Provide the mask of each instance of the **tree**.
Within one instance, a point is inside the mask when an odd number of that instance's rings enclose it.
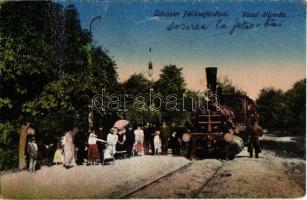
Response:
[[[288,112],[285,95],[284,94],[281,90],[278,90],[274,88],[266,88],[262,89],[258,98],[256,101],[257,109],[259,113],[260,117],[260,122],[263,127],[272,130],[283,130],[286,128],[287,120],[286,116]]]
[[[305,136],[306,124],[306,79],[305,79],[298,81],[294,84],[292,88],[285,92],[286,100],[286,104],[287,108],[289,111],[287,116],[288,120],[288,129],[296,133],[304,134]]]
[[[123,89],[125,95],[131,95],[131,98],[127,98],[126,105],[125,105],[127,112],[126,110],[123,117],[129,120],[130,122],[138,124],[142,124],[148,121],[155,121],[154,117],[159,117],[159,112],[150,108],[149,101],[150,84],[149,80],[146,79],[143,74],[139,73],[140,74],[134,74],[129,77],[122,85]]]
[[[306,126],[305,122],[306,116],[306,79],[298,81],[290,89],[285,92],[278,90],[274,88],[266,88],[262,89],[260,94],[256,102],[258,111],[260,115],[261,124],[266,128],[271,130],[284,131],[288,131],[294,134],[305,134],[305,130]]]
[[[115,92],[119,89],[118,78],[118,74],[116,70],[116,63],[101,49],[103,48],[99,46],[97,47],[93,47],[92,50],[92,60],[93,64],[92,73],[95,78],[95,80],[93,84],[97,87],[95,92],[101,92],[98,90],[105,89],[109,92]]]
[[[81,28],[78,12],[72,5],[64,8],[59,4],[50,1],[32,2],[7,2],[1,3],[0,22],[0,82],[0,124],[1,136],[7,139],[0,143],[7,151],[0,151],[0,157],[6,157],[16,155],[15,149],[18,145],[17,141],[12,139],[16,134],[12,127],[20,130],[20,154],[24,154],[25,141],[23,135],[25,129],[15,127],[25,127],[29,121],[36,130],[36,133],[43,137],[47,135],[60,135],[73,125],[87,126],[88,105],[93,95],[101,91],[102,87],[115,88],[117,84],[117,74],[114,61],[99,47],[94,47],[91,43],[91,36],[89,32]],[[14,166],[16,159],[9,162],[1,163],[1,170]],[[89,68],[89,55],[93,56],[92,60],[94,68]],[[24,163],[23,155],[20,155],[20,163]]]
[[[216,84],[222,88],[222,93],[226,95],[246,95],[246,92],[239,88],[235,86],[229,78],[225,77],[222,80],[218,80]]]
[[[129,77],[130,78],[126,80],[123,85],[124,91],[128,94],[136,95],[139,94],[143,94],[148,96],[150,89],[150,84],[149,80],[146,79],[143,74],[139,73],[140,74],[134,74]]]
[[[183,112],[179,112],[183,105],[182,104],[182,100],[184,92],[185,94],[186,88],[185,89],[186,84],[182,74],[182,68],[179,68],[175,65],[167,65],[161,70],[162,74],[161,72],[159,79],[156,82],[154,86],[155,92],[159,93],[163,98],[162,107],[161,112],[162,110],[162,115],[164,119],[165,120],[170,121],[168,120],[177,121],[181,120],[185,117],[184,116]],[[167,109],[166,107],[166,103],[171,101],[173,102],[171,106],[171,107],[175,106],[176,103],[177,105],[177,109]],[[174,97],[176,96],[177,98]]]
[[[48,16],[60,11],[60,7],[52,2],[6,2],[1,5],[0,20],[0,53],[1,90],[0,113],[2,117],[1,123],[9,123],[13,125],[18,123],[17,119],[22,117],[24,122],[29,121],[30,117],[36,115],[38,112],[30,108],[35,97],[39,95],[48,83],[57,76],[53,66],[54,55],[53,52],[53,40],[49,37],[49,33],[52,32],[51,20]],[[25,145],[24,133],[27,128],[20,128],[20,143],[19,147],[20,159],[20,168],[23,168],[25,161],[23,156]],[[5,145],[15,146],[10,139],[10,144]],[[26,127],[26,123],[22,123],[22,127]]]
[[[185,81],[182,74],[182,68],[179,68],[175,65],[166,65],[161,71],[161,72],[160,76],[158,80],[155,84],[155,90],[164,96],[166,96],[172,94],[182,95],[185,91],[186,90],[185,87],[186,86]]]

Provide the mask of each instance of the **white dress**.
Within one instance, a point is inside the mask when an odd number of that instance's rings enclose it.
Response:
[[[161,140],[159,135],[155,135],[154,140],[154,146],[156,152],[157,150],[160,154],[161,150]]]
[[[142,145],[144,141],[144,131],[141,129],[137,129],[134,131],[135,137],[135,143],[136,145],[139,141]]]
[[[117,134],[113,134],[109,133],[107,136],[107,142],[108,142],[106,150],[104,152],[104,157],[105,159],[112,158],[114,155],[116,151],[116,144],[118,140],[118,138]]]
[[[143,148],[144,140],[144,131],[141,129],[137,129],[134,131],[135,139],[134,148],[138,155],[144,155],[144,146]],[[142,146],[142,147],[140,151],[135,149],[139,149],[135,147],[139,144]]]

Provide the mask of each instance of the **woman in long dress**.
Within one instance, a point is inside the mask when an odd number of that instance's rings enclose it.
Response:
[[[106,142],[106,141],[99,139],[98,140],[96,133],[95,135],[95,131],[94,131],[90,133],[88,141],[89,146],[88,150],[88,154],[87,161],[88,159],[88,164],[92,165],[93,163],[96,164],[98,163],[100,159],[100,155],[97,143],[97,141],[100,142]]]
[[[154,138],[154,143],[155,155],[159,155],[161,152],[161,144],[160,131],[156,131]]]
[[[65,168],[69,168],[75,166],[75,158],[74,153],[75,148],[74,146],[72,133],[73,132],[69,131],[67,132],[66,132],[62,142],[63,147],[64,151],[64,166]]]

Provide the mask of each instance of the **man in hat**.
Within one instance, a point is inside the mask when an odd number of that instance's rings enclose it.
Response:
[[[36,137],[32,136],[28,143],[27,150],[27,152],[29,156],[30,160],[29,165],[29,171],[31,172],[35,172],[36,165],[38,154],[38,146],[35,140],[35,138]]]
[[[257,159],[260,152],[261,152],[260,145],[259,136],[260,138],[263,134],[263,130],[261,126],[259,125],[257,120],[255,120],[251,123],[254,125],[248,127],[247,132],[248,133],[250,137],[248,145],[248,152],[250,153],[250,157],[253,157],[253,152],[255,149],[255,155]]]

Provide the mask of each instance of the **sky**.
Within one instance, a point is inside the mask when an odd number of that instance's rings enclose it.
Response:
[[[93,42],[108,50],[110,55],[117,64],[120,81],[124,81],[134,73],[142,73],[147,76],[148,61],[152,61],[154,69],[154,80],[158,79],[161,69],[164,65],[173,64],[183,68],[183,75],[190,90],[204,90],[206,78],[204,68],[212,66],[218,67],[218,77],[222,79],[228,77],[238,87],[246,91],[252,99],[256,99],[261,89],[265,87],[274,87],[285,91],[290,88],[296,81],[305,78],[306,54],[306,17],[304,1],[220,1],[216,0],[202,1],[76,1],[64,0],[59,2],[64,5],[74,4],[79,13],[82,27],[89,30],[92,18],[102,15],[102,19],[95,20],[92,25]],[[227,16],[195,17],[183,17],[185,11],[212,12],[226,12]],[[281,23],[278,27],[264,26],[268,16],[262,16],[263,12],[280,13],[285,17],[272,17],[269,22]],[[201,24],[207,26],[207,30],[181,30],[182,26]],[[156,10],[160,12],[179,12],[179,16],[175,17],[165,16],[155,16]],[[180,30],[166,30],[172,23],[180,25]],[[226,27],[222,29],[216,29],[217,20],[221,20]],[[233,34],[229,34],[237,22],[241,22],[241,29],[235,28]],[[243,29],[242,26],[244,20],[248,25],[254,24],[253,28]],[[258,14],[254,17],[242,16],[244,12]]]

